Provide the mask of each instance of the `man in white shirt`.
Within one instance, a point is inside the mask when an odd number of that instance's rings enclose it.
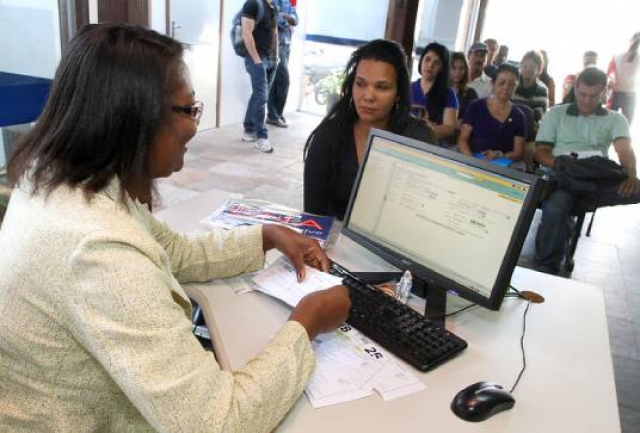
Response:
[[[486,44],[481,42],[476,42],[469,48],[468,57],[470,81],[468,86],[476,90],[479,98],[486,98],[491,94],[492,88],[491,78],[485,74],[484,69],[487,62],[488,48]]]

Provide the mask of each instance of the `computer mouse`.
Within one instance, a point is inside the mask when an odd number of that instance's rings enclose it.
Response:
[[[514,406],[515,400],[512,395],[501,386],[492,382],[479,382],[468,387],[459,392],[454,398],[451,404],[451,408],[455,415],[464,420],[474,422],[482,421],[502,411],[510,409]]]

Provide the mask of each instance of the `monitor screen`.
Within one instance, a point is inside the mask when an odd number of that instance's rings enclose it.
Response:
[[[423,143],[382,131],[373,130],[353,189],[344,224],[343,233],[403,270],[408,269],[420,279],[489,308],[498,309],[506,292],[539,198],[541,183],[537,177],[505,168],[432,145]]]

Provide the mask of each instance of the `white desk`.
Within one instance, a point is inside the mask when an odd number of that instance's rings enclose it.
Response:
[[[458,356],[428,373],[416,373],[426,386],[426,390],[387,403],[376,395],[354,402],[318,409],[311,408],[306,396],[302,396],[277,430],[289,432],[537,432],[620,432],[620,425],[602,292],[595,287],[517,267],[512,283],[521,290],[533,290],[544,295],[546,303],[532,306],[529,312],[525,342],[528,367],[514,394],[516,405],[512,410],[501,413],[481,423],[468,423],[457,418],[449,408],[452,398],[462,388],[482,380],[494,381],[510,389],[521,367],[520,337],[525,303],[514,298],[506,298],[499,313],[479,308],[447,320],[447,328],[468,341],[469,347]],[[285,322],[290,312],[284,305],[257,292],[237,296],[223,280],[211,284],[185,286],[186,291],[201,305],[216,348],[216,356],[222,367],[234,369],[244,365],[260,350]],[[199,228],[198,222],[221,203],[227,195],[220,191],[211,191],[156,215],[175,228],[188,231]],[[329,254],[338,261],[357,270],[392,270],[378,258],[363,250],[356,255],[344,253],[359,248],[342,237],[334,249],[341,254]]]

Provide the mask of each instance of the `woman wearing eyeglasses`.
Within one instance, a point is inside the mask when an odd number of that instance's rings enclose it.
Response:
[[[266,251],[276,247],[292,261],[303,278],[305,262],[326,269],[329,261],[318,243],[280,226],[266,225],[188,237],[171,231],[151,215],[154,179],[168,176],[182,168],[188,141],[194,136],[203,105],[195,100],[179,42],[141,27],[117,24],[85,26],[71,43],[59,65],[48,102],[37,124],[14,153],[8,168],[14,191],[0,233],[0,430],[13,432],[56,431],[273,431],[300,395],[315,363],[309,339],[344,322],[351,303],[343,285],[304,297],[280,332],[248,365],[238,372],[221,371],[213,355],[202,348],[191,332],[190,302],[179,283],[212,280],[262,268]]]

